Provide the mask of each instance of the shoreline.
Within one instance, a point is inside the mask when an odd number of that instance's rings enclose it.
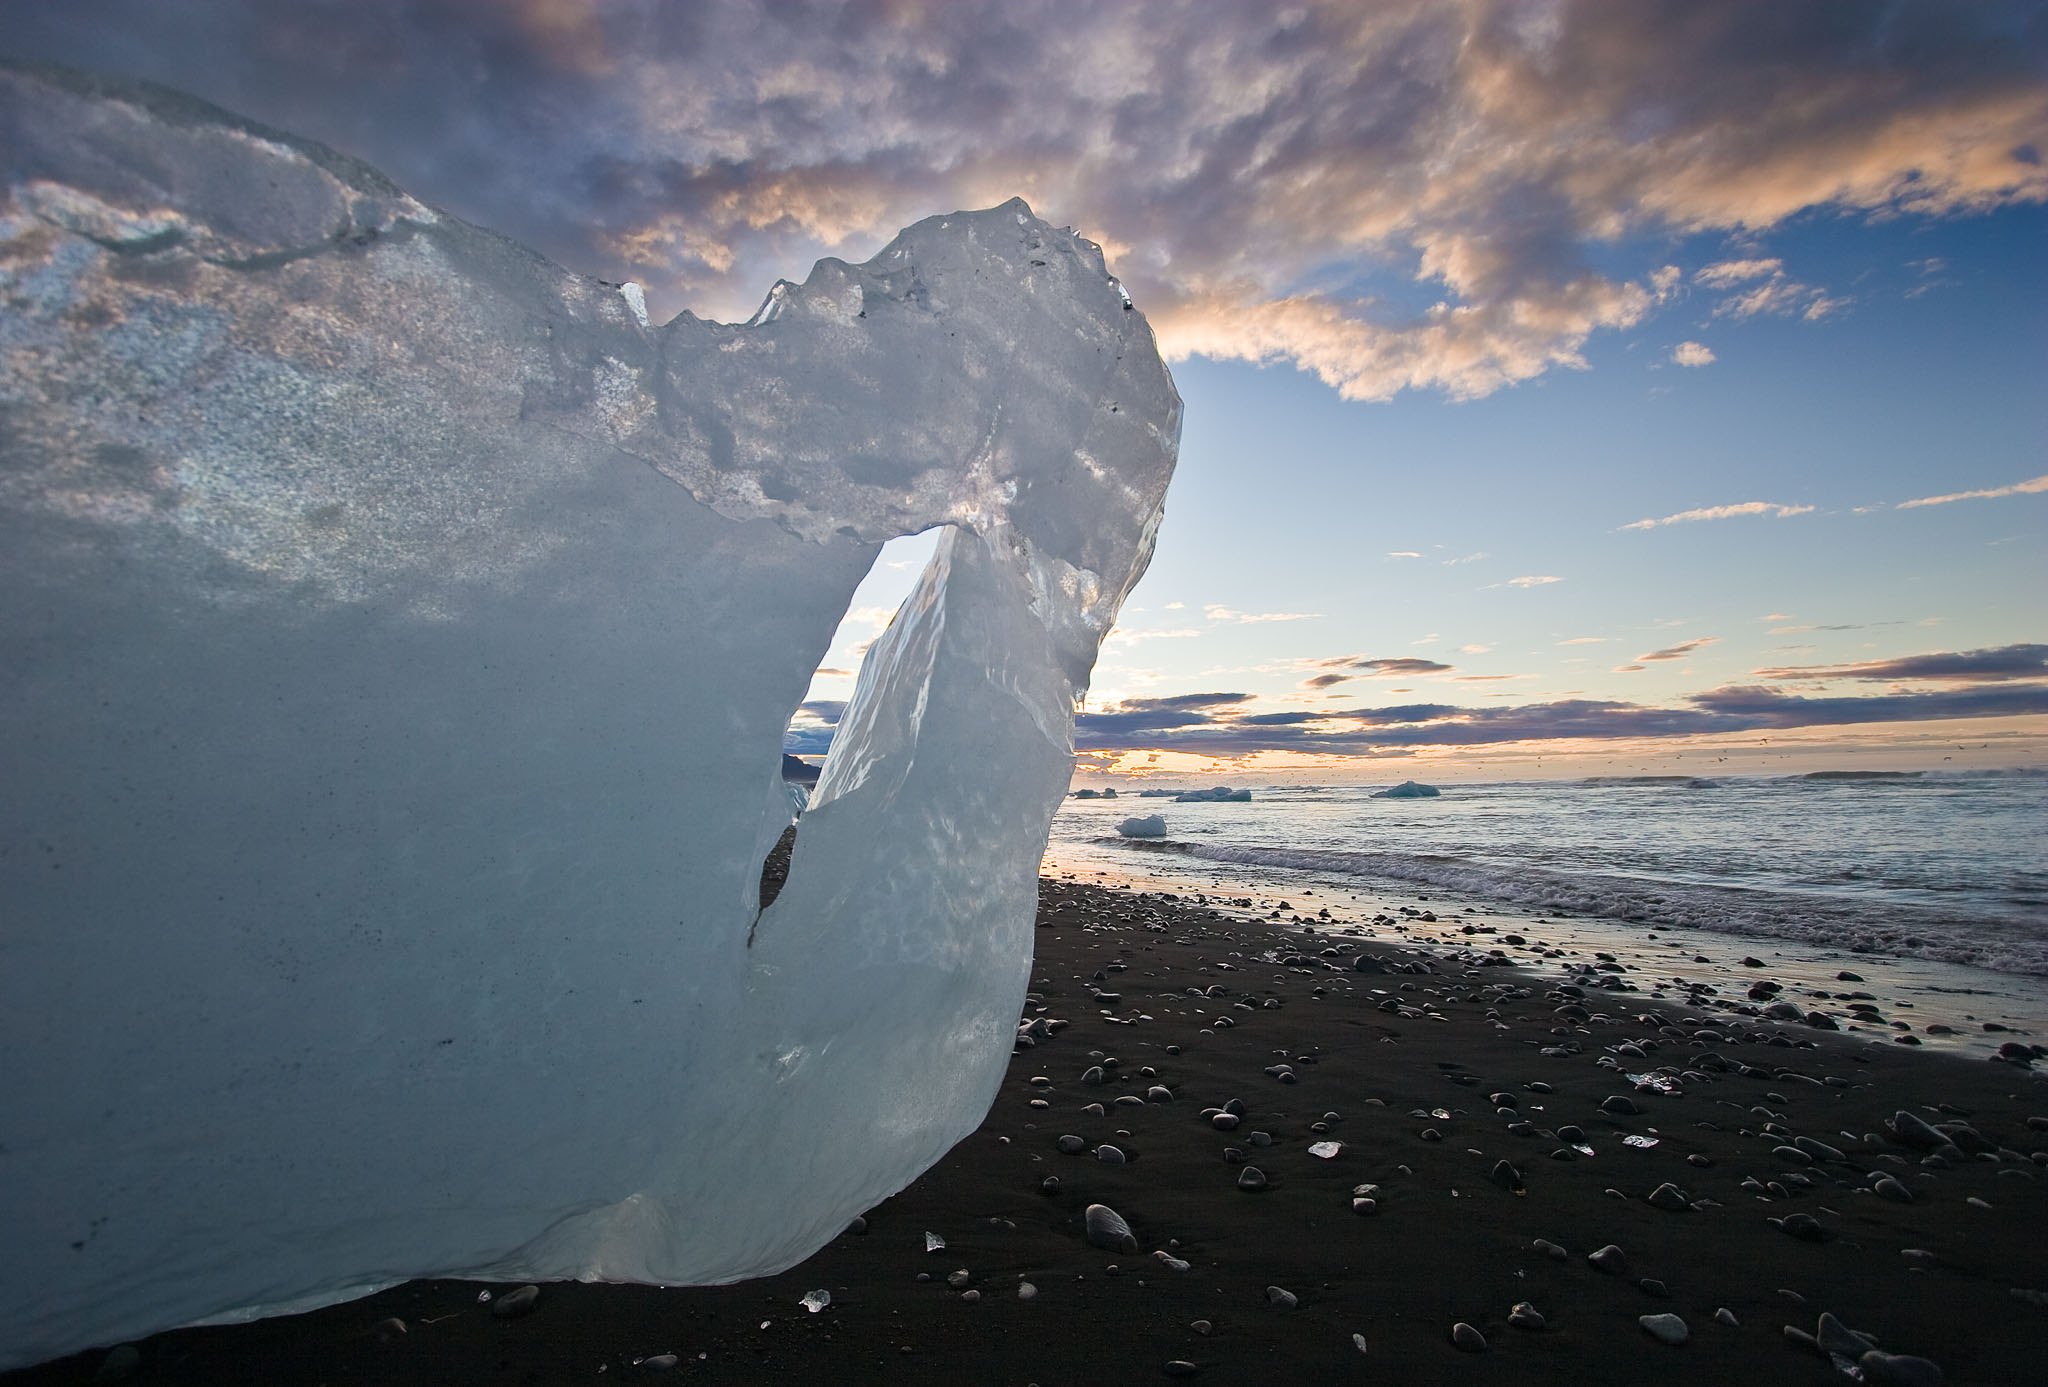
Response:
[[[1908,1035],[1910,1044],[1986,1058],[2008,1042],[2048,1036],[2048,978],[1934,960],[1680,926],[1639,924],[1601,916],[1562,914],[1448,889],[1343,876],[1301,868],[1248,868],[1173,854],[1096,848],[1069,856],[1050,850],[1042,869],[1053,877],[1120,882],[1132,889],[1254,898],[1268,905],[1312,895],[1318,904],[1348,907],[1347,919],[1397,913],[1403,904],[1441,915],[1446,931],[1407,930],[1407,935],[1455,948],[1458,940],[1487,949],[1503,933],[1543,939],[1549,949],[1515,949],[1517,961],[1539,972],[1561,973],[1572,960],[1619,963],[1622,977],[1646,976],[1654,984],[1734,986],[1737,999],[1759,978],[1779,982],[1784,996],[1831,1017],[1845,1032],[1884,1042]],[[1876,1002],[1882,1021],[1857,1020],[1849,1003]],[[1444,937],[1469,921],[1494,928],[1476,937]],[[1741,966],[1746,957],[1764,963],[1762,969]]]
[[[138,1343],[133,1383],[404,1384],[808,1381],[1065,1383],[1149,1380],[1163,1374],[1278,1381],[1438,1380],[1452,1373],[1501,1383],[1840,1381],[1826,1357],[1783,1331],[1817,1332],[1823,1310],[1892,1351],[1934,1359],[1952,1383],[2016,1383],[2033,1377],[2048,1316],[2048,1262],[2035,1233],[2048,1215],[2048,1085],[2032,1068],[1773,1023],[1646,992],[1564,991],[1550,974],[1441,958],[1436,938],[1355,937],[1251,907],[1043,876],[1027,1021],[1043,1034],[1015,1055],[986,1121],[925,1175],[791,1272],[722,1288],[545,1284],[530,1315],[496,1318],[472,1281],[418,1281],[305,1315],[167,1332]],[[1932,1123],[1966,1119],[1994,1152],[1936,1164],[1883,1134],[1899,1109]],[[93,1382],[104,1348],[0,1377],[7,1387]],[[1134,1230],[1136,1252],[1090,1246],[1083,1214],[1095,1202],[1114,1208]],[[1668,1346],[1641,1322],[1668,1313],[1684,1321],[1688,1342]],[[1625,1273],[1601,1272],[1586,1257],[1607,1244],[1623,1249]],[[1234,1099],[1244,1115],[1229,1132],[1203,1114]],[[1451,1341],[1461,1322],[1487,1343],[1469,1354]],[[1359,972],[1359,955],[1423,971]],[[1541,1329],[1509,1322],[1523,1301],[1543,1318]],[[1872,1192],[1888,1173],[1912,1202]],[[813,1289],[832,1297],[818,1314],[797,1303]]]

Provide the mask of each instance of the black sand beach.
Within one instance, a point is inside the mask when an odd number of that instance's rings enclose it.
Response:
[[[475,1283],[426,1280],[306,1315],[158,1335],[111,1362],[105,1348],[2,1377],[5,1387],[120,1380],[169,1384],[539,1384],[660,1380],[695,1382],[1106,1383],[1186,1376],[1221,1382],[1820,1383],[1848,1380],[1810,1340],[1827,1313],[1890,1353],[1932,1359],[1951,1384],[2040,1382],[2048,1336],[2048,1091],[2030,1065],[1959,1057],[1763,1019],[1745,993],[1675,995],[1560,987],[1530,973],[1345,934],[1358,912],[1288,901],[1312,936],[1261,907],[1045,879],[1027,1019],[1045,1033],[1018,1053],[986,1123],[922,1178],[796,1270],[738,1286],[687,1289],[545,1284],[528,1314],[496,1317]],[[1137,1251],[1091,1246],[1084,1211],[1101,1202],[1129,1221]],[[1941,1156],[1886,1134],[1899,1111],[1951,1128]],[[1675,1315],[1687,1339],[1667,1345],[1642,1320]],[[1204,1112],[1234,1102],[1243,1110],[1233,1131]],[[1357,972],[1360,947],[1389,967],[1429,971]],[[1469,1352],[1452,1341],[1460,1323],[1485,1343]],[[1622,1255],[1607,1271],[1587,1259],[1610,1245]],[[816,1289],[832,1298],[817,1314],[798,1303]],[[1525,1301],[1541,1327],[1509,1322]]]

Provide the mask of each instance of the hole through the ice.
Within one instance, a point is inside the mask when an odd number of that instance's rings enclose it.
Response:
[[[785,731],[782,777],[790,796],[793,817],[805,809],[870,645],[884,631],[931,561],[944,525],[885,542],[858,588]],[[791,823],[763,860],[754,926],[780,892],[786,879],[798,825]],[[748,944],[753,943],[754,927],[749,927]]]

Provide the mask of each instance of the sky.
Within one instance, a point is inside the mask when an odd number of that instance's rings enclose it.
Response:
[[[1333,783],[1609,774],[2048,766],[2048,3],[1564,3],[1446,0],[1411,3],[671,3],[583,0],[8,0],[0,54],[147,76],[366,159],[423,200],[532,245],[575,271],[643,284],[651,311],[737,320],[824,254],[861,261],[922,216],[1022,197],[1097,242],[1158,335],[1186,405],[1181,455],[1153,565],[1106,644],[1075,730],[1082,784],[1135,775]],[[929,553],[929,535],[885,549],[791,728],[794,749],[823,751],[860,657]]]

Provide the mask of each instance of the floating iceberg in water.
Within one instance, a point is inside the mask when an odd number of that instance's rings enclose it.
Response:
[[[1373,793],[1370,798],[1396,798],[1401,799],[1438,797],[1442,794],[1439,788],[1410,780],[1384,790]]]
[[[1117,832],[1124,837],[1137,838],[1164,838],[1167,833],[1166,821],[1162,815],[1155,814],[1147,816],[1135,816],[1124,819],[1118,826]]]
[[[1038,858],[1071,773],[1071,712],[1103,634],[1147,561],[1177,443],[1180,405],[1150,335],[1091,245],[1019,203],[919,222],[863,266],[825,260],[747,325],[646,321],[640,300],[417,203],[360,163],[153,87],[37,70],[2,69],[0,399],[0,900],[0,1111],[7,1115],[0,1183],[0,1367],[186,1322],[333,1302],[415,1274],[715,1283],[795,1264],[978,1125],[1004,1071],[1029,970]],[[817,786],[782,894],[757,911],[761,859],[790,819],[778,760],[786,722],[880,544],[932,526],[951,526],[921,584],[868,658]]]
[[[1175,796],[1176,802],[1248,802],[1252,799],[1250,789],[1236,789],[1226,786],[1217,786],[1209,789],[1185,791]]]

